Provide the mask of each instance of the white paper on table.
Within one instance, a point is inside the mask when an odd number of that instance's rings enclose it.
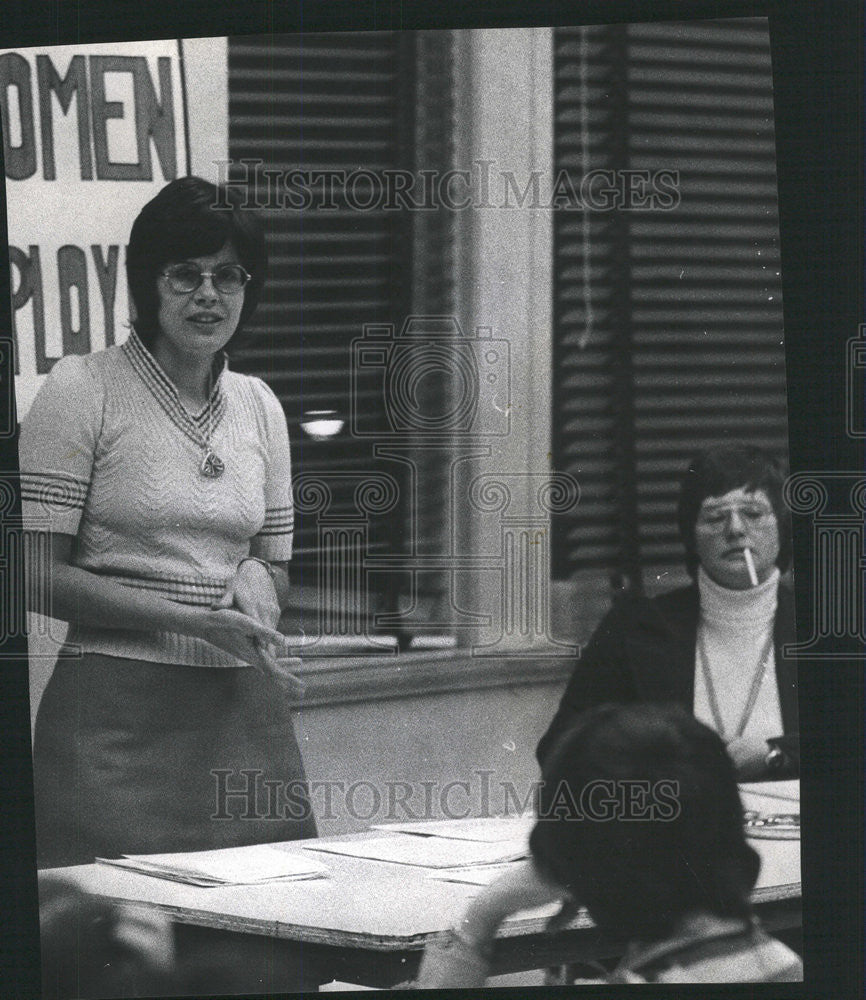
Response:
[[[315,844],[303,843],[302,850],[341,854],[369,860],[431,868],[452,868],[499,863],[527,856],[527,847],[524,841],[513,841],[489,843],[433,837],[413,837],[397,835],[353,841],[322,842]]]
[[[743,783],[739,785],[741,796],[758,796],[762,798],[783,800],[789,803],[793,802],[799,805],[800,799],[800,783],[798,778],[780,781]]]
[[[414,835],[492,843],[523,840],[527,840],[535,821],[534,814],[504,817],[466,818],[467,819],[412,822],[374,825],[371,829]]]
[[[325,866],[301,854],[284,852],[267,845],[248,846],[197,852],[139,855],[126,855],[119,859],[96,858],[98,862],[178,881],[201,885],[230,885],[253,884],[275,880],[315,878],[327,875],[328,871]]]
[[[511,870],[516,862],[506,862],[504,863],[461,868],[439,869],[429,872],[426,877],[432,880],[482,886],[488,886],[501,875]]]

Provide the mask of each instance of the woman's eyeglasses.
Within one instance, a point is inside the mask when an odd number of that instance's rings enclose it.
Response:
[[[756,527],[762,527],[776,517],[772,508],[756,505],[747,505],[740,506],[729,506],[714,508],[708,511],[700,511],[696,521],[696,528],[712,532],[720,532],[727,529],[729,517],[736,514],[742,523]]]
[[[196,291],[207,277],[211,278],[214,288],[222,294],[231,295],[240,293],[252,276],[239,264],[224,264],[211,271],[203,271],[197,265],[190,263],[182,263],[168,267],[161,273],[166,279],[171,290],[178,294],[188,294]]]

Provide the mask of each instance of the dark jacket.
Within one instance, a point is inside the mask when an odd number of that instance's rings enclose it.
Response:
[[[538,745],[537,756],[542,766],[552,745],[582,710],[606,703],[653,702],[675,702],[692,711],[694,698],[695,654],[699,616],[699,592],[696,584],[649,599],[625,597],[618,601],[603,619],[579,658],[554,718]],[[783,656],[783,646],[796,643],[793,592],[780,583],[774,627],[775,666],[785,736],[799,733],[796,662]]]

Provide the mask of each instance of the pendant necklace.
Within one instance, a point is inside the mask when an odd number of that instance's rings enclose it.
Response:
[[[742,737],[754,709],[773,646],[774,634],[771,628],[758,660],[743,710],[735,730],[735,737]],[[726,740],[725,728],[716,694],[703,635],[698,640],[698,657],[703,675],[709,704],[717,733]]]
[[[201,457],[198,467],[200,476],[210,479],[220,478],[225,470],[225,464],[213,449],[211,444],[215,428],[223,416],[226,406],[225,396],[213,387],[218,386],[221,372],[214,377],[219,360],[213,358],[208,381],[208,393],[206,401],[206,414],[198,413],[195,417],[183,404],[175,384],[168,376],[151,353],[141,342],[134,326],[130,324],[130,334],[122,348],[128,360],[164,412],[176,427],[200,449]],[[227,357],[222,353],[222,371],[227,367]],[[206,424],[206,435],[201,432]]]
[[[199,467],[201,475],[207,478],[218,478],[223,474],[225,467],[223,461],[213,451],[208,448]]]
[[[215,479],[220,477],[225,469],[224,461],[212,450],[211,443],[213,432],[213,411],[211,395],[209,392],[207,404],[208,412],[208,432],[203,444],[203,457],[199,467],[200,474],[207,478]]]

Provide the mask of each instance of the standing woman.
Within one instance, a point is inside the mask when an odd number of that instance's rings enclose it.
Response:
[[[239,207],[239,196],[191,176],[171,182],[145,206],[132,227],[126,269],[136,319],[127,342],[93,354],[65,356],[56,363],[25,419],[19,441],[24,516],[50,518],[50,560],[30,572],[47,574],[51,615],[71,623],[63,656],[57,661],[37,714],[34,753],[38,863],[41,868],[91,862],[95,856],[218,848],[316,835],[287,697],[299,686],[276,653],[285,642],[275,628],[287,594],[293,518],[288,434],[282,407],[264,381],[229,371],[227,355],[255,308],[264,282],[267,250],[259,221]]]

